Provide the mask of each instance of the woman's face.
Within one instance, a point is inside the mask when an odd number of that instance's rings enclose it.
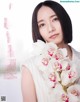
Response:
[[[46,6],[42,6],[39,10],[37,15],[37,19],[39,30],[40,33],[43,38],[46,42],[51,42],[52,40],[55,44],[60,45],[64,43],[63,38],[63,34],[60,22],[57,16],[54,11],[50,8]]]

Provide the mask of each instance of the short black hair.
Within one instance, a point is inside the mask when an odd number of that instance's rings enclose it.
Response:
[[[45,1],[40,3],[36,6],[36,7],[33,12],[32,19],[32,34],[33,42],[37,42],[38,39],[44,41],[45,42],[41,35],[40,35],[37,21],[37,14],[39,10],[42,6],[47,6],[51,8],[56,14],[60,21],[63,33],[63,38],[65,43],[70,43],[72,40],[72,23],[70,18],[68,14],[64,8],[58,3],[54,1],[48,0]]]

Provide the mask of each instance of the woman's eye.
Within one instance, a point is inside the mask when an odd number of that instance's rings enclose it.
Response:
[[[39,28],[41,28],[45,26],[45,24],[43,23],[39,25]]]
[[[57,17],[55,18],[54,19],[53,17],[52,22],[59,20]]]

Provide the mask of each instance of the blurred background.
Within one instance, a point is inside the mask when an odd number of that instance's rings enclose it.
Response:
[[[37,1],[32,0],[26,1],[28,0],[0,0],[0,102],[22,102],[21,85],[21,80],[20,65],[26,58],[28,53],[32,50],[32,42],[31,29],[32,13],[35,7],[39,2],[44,1],[42,0],[35,0]],[[79,16],[80,8],[80,2],[62,2],[59,0],[54,0],[60,3],[66,10],[70,16],[72,21],[73,27],[73,40],[71,44],[70,45],[76,49],[78,51],[80,51],[80,27],[79,29],[80,21],[80,14]],[[64,1],[66,0],[62,0]],[[75,1],[77,0],[73,0]]]

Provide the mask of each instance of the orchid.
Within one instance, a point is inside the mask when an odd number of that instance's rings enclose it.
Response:
[[[42,76],[43,79],[49,90],[49,94],[51,98],[52,101],[50,102],[54,101],[52,102],[80,102],[80,85],[77,83],[79,78],[77,70],[76,65],[75,63],[72,63],[67,54],[67,50],[64,48],[58,48],[58,46],[52,42],[48,43],[45,43],[39,40],[38,43],[33,44],[35,45],[33,46],[38,46],[37,44],[39,44],[38,50],[37,50],[38,52],[35,51],[35,53],[38,53],[40,56],[39,55],[39,60],[37,62],[37,67],[39,71]],[[37,48],[36,47],[34,48],[37,49]],[[57,99],[55,98],[56,96],[57,98]]]

